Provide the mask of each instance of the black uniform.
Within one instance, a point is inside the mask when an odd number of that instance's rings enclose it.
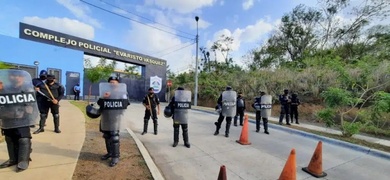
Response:
[[[36,78],[32,79],[32,82],[34,87],[38,87],[44,83],[47,78],[47,72],[44,70],[43,69],[40,73],[40,77],[38,78]],[[43,101],[45,98],[44,96],[39,93],[36,93],[37,103],[38,107],[40,111],[42,110],[42,106],[41,105]]]
[[[39,85],[38,87],[42,93],[46,95],[47,97],[43,97],[39,103],[41,103],[39,129],[34,132],[34,134],[37,134],[41,132],[44,132],[44,128],[48,114],[49,110],[49,108],[53,116],[54,126],[54,130],[57,133],[62,133],[59,129],[60,118],[59,114],[59,101],[63,98],[64,94],[64,87],[58,83],[53,81],[55,79],[54,75],[48,75],[47,78],[46,82]],[[58,102],[57,104],[54,104],[53,101],[48,98],[48,97],[53,98],[57,100]]]
[[[288,94],[288,90],[284,90],[284,94],[280,95],[279,96],[279,100],[281,104],[281,111],[279,120],[279,124],[281,125],[283,124],[282,122],[284,118],[285,114],[286,116],[286,123],[287,125],[291,125],[289,121],[290,115],[290,106],[291,98]]]
[[[221,125],[223,121],[225,118],[225,116],[222,115],[222,112],[220,112],[219,117],[217,121],[217,122],[213,123],[216,125],[216,130],[214,134],[214,135],[218,135],[219,134],[219,130],[221,127]],[[229,137],[230,127],[232,119],[232,117],[226,117],[226,123],[225,133],[225,137]],[[218,99],[217,102],[218,106],[221,107],[222,107],[222,94],[221,94]],[[229,86],[225,89],[227,90],[231,90],[233,89]]]
[[[238,116],[240,116],[240,126],[243,126],[243,121],[245,109],[246,109],[245,100],[242,96],[242,95],[239,94],[237,98],[236,109],[237,109],[236,114],[236,116],[234,118],[234,126],[238,126],[237,125]]]
[[[188,124],[186,123],[179,123],[174,121],[173,125],[174,131],[174,142],[172,146],[175,147],[178,145],[179,139],[179,131],[181,125],[181,127],[183,132],[182,132],[184,144],[187,148],[190,148],[190,146],[188,132]],[[172,97],[170,102],[168,106],[171,108],[172,115],[172,119],[174,119],[175,103],[175,97]],[[179,88],[177,89],[180,90],[185,90],[183,89]]]
[[[17,172],[22,171],[28,168],[30,159],[30,155],[32,151],[31,147],[32,147],[31,139],[32,137],[30,131],[30,123],[25,124],[27,125],[14,128],[4,129],[0,129],[5,136],[9,158],[9,160],[0,165],[0,168],[5,168],[10,166],[17,165]],[[37,116],[37,111],[36,106],[30,105],[28,103],[24,104],[17,104],[1,107],[0,108],[0,119],[2,119],[3,123],[7,121],[20,121],[32,122],[32,119],[35,119],[34,112]],[[4,87],[4,89],[0,90],[3,94],[8,93],[13,93],[34,92],[32,86],[24,85],[14,87]],[[32,107],[32,110],[26,110]],[[21,117],[16,119],[15,116]]]
[[[292,123],[295,115],[295,123],[298,124],[299,124],[298,117],[298,107],[300,104],[301,103],[299,98],[298,98],[297,94],[293,93],[291,97],[291,102],[290,106],[291,112],[291,121]]]
[[[147,133],[148,126],[148,122],[150,118],[152,118],[154,126],[154,134],[157,135],[157,129],[158,123],[157,112],[156,108],[160,109],[159,108],[159,103],[160,105],[159,98],[154,94],[153,89],[154,88],[149,88],[149,93],[146,95],[145,96],[143,100],[143,105],[146,107],[150,107],[145,109],[144,122],[144,126],[142,134],[143,135]]]
[[[252,106],[256,111],[256,132],[259,132],[260,130],[260,122],[261,118],[263,121],[264,131],[264,133],[269,134],[268,129],[268,118],[264,117],[262,118],[261,115],[261,111],[260,109],[256,109],[256,107],[254,106],[256,106],[260,107],[261,101],[261,96],[265,94],[262,93],[260,97],[256,97],[255,100],[255,101],[252,105]]]

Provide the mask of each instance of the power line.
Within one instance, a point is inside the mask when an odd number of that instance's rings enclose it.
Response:
[[[136,16],[141,18],[152,22],[160,25],[174,30],[188,35],[195,36],[195,35],[179,30],[176,29],[170,26],[157,22],[153,20],[139,15],[124,9],[120,7],[110,3],[106,2],[102,0],[99,0],[103,3],[116,8],[124,11],[128,13]]]
[[[195,38],[191,38],[177,34],[173,33],[169,31],[164,30],[160,28],[150,25],[134,19],[130,18],[114,12],[100,7],[93,4],[87,2],[83,0],[79,0],[82,2],[89,5],[99,9],[107,12],[124,18],[141,24],[145,25],[150,27],[161,31],[169,34],[184,38],[192,40]]]
[[[192,43],[188,45],[175,50],[167,53],[159,56],[160,57],[161,57],[165,56],[174,52],[176,52],[190,46],[196,43]]]
[[[173,46],[160,51],[153,53],[150,54],[159,54],[173,48],[175,48],[179,46],[183,46],[183,44],[180,44]],[[190,42],[185,42],[187,43],[183,43],[186,44]]]

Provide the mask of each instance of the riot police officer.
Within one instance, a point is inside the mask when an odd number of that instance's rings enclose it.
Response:
[[[261,112],[260,103],[261,105],[261,97],[263,93],[264,95],[264,92],[260,92],[260,96],[259,97],[255,97],[255,100],[252,104],[252,106],[255,110],[256,127],[256,132],[259,132],[260,128]]]
[[[35,94],[30,75],[26,71],[9,69],[7,70],[0,70],[8,73],[9,86],[4,86],[0,92],[0,97],[1,101],[0,106],[0,124],[2,132],[5,136],[5,137],[9,158],[10,159],[0,165],[0,168],[4,168],[17,165],[16,171],[19,172],[27,169],[29,165],[29,161],[31,161],[30,156],[32,149],[30,126],[36,123],[36,121],[38,114],[38,109]],[[5,79],[0,79],[3,83]]]
[[[39,133],[44,132],[44,127],[48,116],[49,108],[53,116],[54,126],[54,132],[58,133],[62,133],[61,132],[59,128],[60,119],[59,112],[59,101],[63,98],[64,94],[64,87],[58,83],[54,81],[55,77],[56,76],[48,74],[47,78],[45,83],[42,83],[37,86],[37,91],[44,96],[39,103],[41,103],[40,116],[39,129],[37,129],[34,133],[34,134],[38,134]]]
[[[289,90],[285,88],[284,93],[285,94],[279,95],[279,99],[281,106],[281,110],[279,119],[279,123],[280,125],[284,124],[282,122],[284,118],[285,115],[286,117],[286,123],[287,125],[291,125],[289,121],[290,115],[290,108],[291,98],[289,94]]]
[[[146,95],[145,96],[143,100],[143,104],[145,108],[144,122],[144,126],[142,134],[143,135],[147,133],[149,119],[152,118],[154,126],[154,134],[157,135],[158,131],[157,132],[158,123],[157,119],[158,121],[157,115],[161,114],[160,113],[160,105],[159,98],[154,94],[154,90],[151,86],[148,90],[148,94]],[[157,107],[157,112],[156,110]]]
[[[298,107],[300,104],[301,103],[299,97],[298,99],[298,95],[296,93],[292,93],[291,98],[291,102],[290,106],[291,112],[291,123],[293,123],[294,117],[295,115],[295,123],[298,124],[299,124],[298,117]]]
[[[239,92],[237,98],[236,109],[237,107],[236,111],[236,115],[234,117],[234,126],[238,126],[237,125],[238,116],[240,116],[240,126],[243,126],[243,122],[244,114],[246,108],[244,96],[243,98],[242,93],[243,92]]]
[[[109,165],[111,167],[115,166],[119,162],[120,152],[120,141],[119,134],[121,126],[122,116],[125,110],[129,104],[127,92],[127,88],[126,84],[120,82],[119,77],[111,77],[108,79],[108,83],[99,83],[100,98],[97,103],[100,107],[101,113],[100,130],[103,134],[103,138],[105,139],[105,142],[107,153],[101,157],[101,160],[106,160],[111,158],[111,161]]]
[[[224,90],[218,99],[217,103],[222,109],[219,116],[218,120],[214,123],[216,126],[216,130],[214,134],[214,135],[218,135],[222,123],[226,116],[226,119],[225,137],[229,137],[229,132],[232,119],[232,117],[236,115],[236,99],[237,95],[236,91],[232,90],[231,86],[227,86],[225,92]]]
[[[38,78],[36,78],[32,79],[33,86],[36,87],[37,87],[46,81],[47,77],[47,71],[45,70],[41,70]],[[36,93],[36,96],[38,108],[41,112],[42,110],[42,103],[44,99],[45,101],[45,97],[39,93]],[[36,125],[32,126],[32,127],[36,127],[34,126]],[[39,89],[38,87],[37,91]]]
[[[174,134],[174,142],[172,146],[175,147],[178,145],[179,139],[179,129],[181,125],[181,127],[183,132],[182,132],[184,144],[187,148],[190,148],[190,146],[188,134],[188,111],[191,107],[191,91],[186,90],[185,91],[183,87],[178,87],[168,106],[171,108],[173,122]]]
[[[268,127],[268,119],[271,113],[272,103],[272,96],[268,95],[267,97],[265,93],[265,92],[262,91],[260,94],[260,97],[256,97],[255,100],[255,101],[252,105],[252,106],[256,111],[256,132],[259,132],[260,130],[260,122],[261,118],[263,120],[264,132],[265,134],[269,134]]]

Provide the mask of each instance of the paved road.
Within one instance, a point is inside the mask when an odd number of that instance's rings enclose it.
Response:
[[[224,137],[225,121],[218,136],[212,135],[216,127],[212,124],[217,120],[217,115],[192,110],[190,114],[189,129],[191,148],[189,149],[185,147],[180,136],[180,145],[175,148],[171,147],[173,136],[172,120],[166,118],[161,114],[159,117],[159,133],[157,136],[153,134],[153,126],[150,120],[149,129],[149,133],[143,136],[141,135],[143,124],[143,115],[144,109],[141,104],[133,103],[130,108],[126,111],[126,126],[130,127],[145,146],[166,179],[187,179],[191,180],[198,179],[217,179],[220,166],[225,165],[227,169],[227,176],[229,180],[242,179],[249,180],[254,179],[259,180],[278,179],[290,152],[292,148],[296,148],[297,158],[297,179],[317,179],[300,170],[307,166],[317,145],[318,140],[291,133],[278,128],[270,128],[270,136],[263,133],[255,133],[255,124],[249,123],[249,139],[252,144],[244,146],[235,142],[240,138],[241,126],[236,127],[232,126],[229,139]],[[323,143],[323,169],[329,175],[322,179],[359,180],[372,179],[383,180],[390,178],[390,162],[387,158],[382,158],[370,155],[360,151],[356,151],[343,147],[327,143]]]

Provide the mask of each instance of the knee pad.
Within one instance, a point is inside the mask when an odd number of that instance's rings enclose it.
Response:
[[[114,143],[119,143],[120,137],[119,139],[119,135],[116,135],[111,137],[111,142]]]
[[[53,114],[53,118],[59,118],[59,114]]]
[[[40,114],[40,118],[42,119],[46,119],[48,115],[46,114]]]

